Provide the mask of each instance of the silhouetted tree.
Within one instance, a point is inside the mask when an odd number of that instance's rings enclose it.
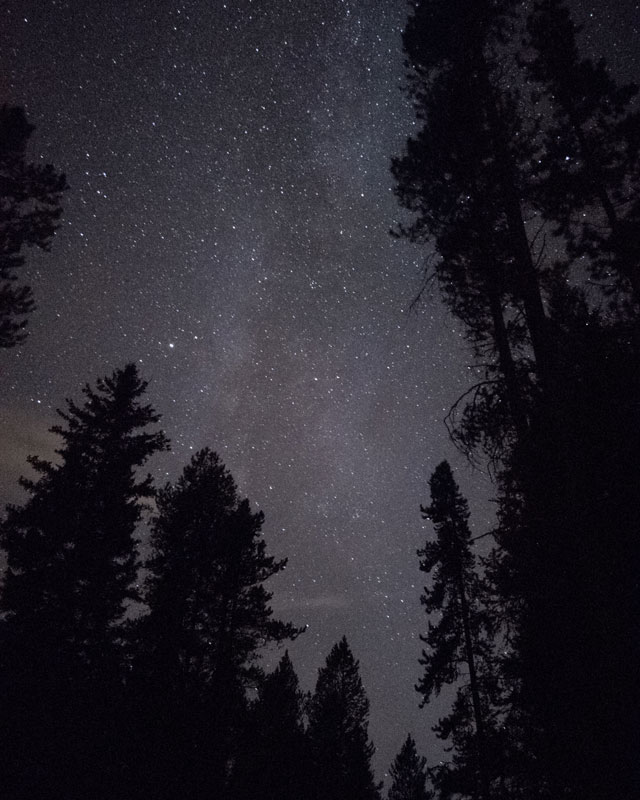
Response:
[[[630,292],[638,296],[637,186],[640,121],[630,105],[637,89],[617,86],[602,63],[581,58],[576,47],[575,28],[563,4],[554,0],[533,0],[527,9],[514,2],[414,0],[404,36],[409,92],[419,124],[403,157],[392,162],[398,199],[415,217],[399,234],[436,244],[435,270],[445,302],[462,322],[485,380],[473,389],[452,433],[469,453],[479,448],[493,459],[499,492],[497,543],[490,572],[506,623],[503,657],[499,660],[499,693],[509,691],[502,717],[486,731],[485,752],[501,749],[508,781],[494,782],[491,790],[522,796],[594,798],[637,795],[629,730],[637,729],[637,689],[627,665],[638,663],[640,593],[636,579],[640,558],[637,540],[637,465],[639,327]],[[440,722],[440,733],[471,740],[470,716],[459,694],[452,718]],[[545,259],[544,234],[551,234],[558,257],[552,265]],[[575,286],[587,275],[601,283],[584,291]],[[445,635],[437,644],[443,659],[453,646]],[[601,314],[609,290],[619,302]],[[524,51],[520,44],[529,11]]]
[[[392,783],[388,793],[388,800],[431,800],[433,795],[426,787],[427,775],[425,758],[418,756],[414,739],[409,733],[389,770]]]
[[[145,653],[142,669],[155,687],[157,705],[163,704],[162,719],[156,721],[159,753],[167,774],[155,773],[160,782],[154,790],[155,796],[175,796],[176,791],[188,796],[222,792],[233,753],[233,740],[247,711],[245,691],[260,681],[259,651],[265,645],[295,638],[300,631],[291,624],[274,619],[264,582],[285,568],[286,562],[268,555],[262,533],[263,512],[252,512],[248,500],[239,498],[234,480],[215,453],[206,448],[194,455],[176,484],[161,489],[157,499],[158,512],[151,531],[152,558],[148,561],[147,600],[151,611],[140,627]],[[158,753],[151,750],[151,768],[154,772]],[[155,720],[155,707],[149,712]]]
[[[471,549],[471,533],[468,525],[469,511],[467,502],[460,492],[447,461],[439,464],[430,479],[431,505],[421,508],[424,517],[433,521],[436,537],[417,553],[421,557],[420,570],[432,575],[432,586],[424,590],[421,600],[427,614],[439,614],[437,623],[429,622],[428,633],[420,638],[427,646],[420,661],[425,671],[416,688],[423,696],[423,705],[445,685],[458,682],[464,671],[468,676],[468,688],[458,690],[457,706],[451,718],[440,722],[439,731],[445,740],[456,733],[454,728],[468,724],[469,710],[472,715],[474,730],[472,753],[463,754],[466,761],[472,755],[477,783],[474,793],[487,799],[490,795],[490,777],[486,741],[487,696],[483,696],[481,665],[486,671],[486,662],[491,661],[494,629],[495,625],[481,603],[482,586]]]
[[[0,347],[12,347],[25,339],[26,316],[35,308],[31,287],[16,285],[17,276],[16,271],[25,261],[24,248],[34,246],[48,250],[62,212],[60,203],[62,194],[67,188],[65,177],[50,165],[40,166],[26,162],[26,147],[34,128],[27,120],[23,108],[3,105],[0,109]]]
[[[625,325],[605,324],[584,305],[573,303],[570,309],[558,309],[571,346],[560,397],[552,406],[542,406],[532,426],[532,438],[517,447],[501,479],[495,581],[509,621],[508,655],[505,660],[506,678],[512,692],[512,718],[519,730],[513,732],[532,756],[525,768],[533,774],[536,786],[547,786],[549,797],[599,798],[613,794],[632,798],[640,788],[634,748],[627,746],[640,726],[640,697],[634,671],[640,660],[640,550],[636,533],[640,526],[638,449],[640,445],[640,383],[638,370],[630,368],[640,355],[632,329]]]
[[[275,670],[264,678],[258,690],[258,698],[250,710],[246,728],[243,732],[233,774],[231,797],[235,800],[252,800],[258,796],[262,800],[303,800],[309,796],[311,784],[311,768],[304,728],[304,695],[300,689],[297,677],[287,651]]]
[[[609,291],[621,279],[634,294],[636,303],[640,302],[640,135],[640,115],[631,105],[638,92],[637,84],[618,85],[611,75],[603,58],[597,62],[580,56],[576,40],[577,29],[563,0],[536,0],[527,22],[528,34],[524,62],[531,78],[543,87],[553,112],[553,121],[544,131],[544,150],[536,168],[540,206],[545,217],[557,225],[557,231],[566,241],[570,255],[576,259],[586,256],[586,267]]]
[[[375,784],[371,761],[375,748],[368,738],[368,723],[369,705],[359,673],[359,662],[355,660],[345,637],[332,648],[327,658],[325,666],[319,670],[315,691],[310,703],[308,734],[315,766],[315,798],[326,800],[342,800],[346,797],[356,800],[379,800],[379,787]]]
[[[419,123],[418,133],[409,138],[404,156],[392,160],[398,201],[414,215],[411,224],[398,226],[397,233],[416,242],[433,242],[438,254],[431,260],[445,303],[464,324],[466,335],[487,375],[478,400],[483,421],[459,427],[456,434],[467,449],[486,443],[490,449],[501,448],[514,429],[521,437],[528,428],[528,401],[532,382],[553,385],[554,347],[544,305],[544,280],[528,238],[525,221],[529,196],[526,173],[535,147],[534,138],[522,121],[517,85],[504,76],[512,66],[502,44],[512,31],[514,1],[486,2],[414,0],[403,38],[407,69],[407,90]],[[490,420],[495,430],[486,427]]]
[[[160,420],[152,407],[141,402],[147,387],[132,363],[84,389],[84,404],[67,401],[67,411],[58,413],[64,422],[51,429],[63,439],[55,465],[32,456],[29,460],[40,477],[37,481],[20,479],[30,498],[21,506],[9,507],[1,529],[1,541],[8,563],[0,605],[2,616],[1,673],[6,776],[2,789],[21,797],[101,796],[109,791],[110,752],[100,728],[110,716],[105,712],[119,683],[122,658],[122,630],[119,624],[130,601],[139,599],[135,584],[137,568],[134,534],[142,512],[142,501],[152,495],[151,478],[137,480],[136,471],[154,453],[168,446],[164,433],[144,430]]]

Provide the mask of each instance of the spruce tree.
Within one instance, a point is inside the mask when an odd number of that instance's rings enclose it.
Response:
[[[274,619],[265,582],[285,568],[287,562],[268,555],[261,531],[264,518],[262,512],[252,512],[248,500],[240,498],[234,480],[216,453],[206,448],[195,454],[176,483],[160,490],[157,500],[158,513],[153,522],[151,534],[152,555],[147,565],[146,599],[151,610],[140,626],[144,656],[140,661],[144,684],[154,687],[156,702],[163,705],[162,718],[156,725],[157,746],[167,775],[158,775],[162,784],[153,788],[154,796],[173,796],[172,792],[223,791],[235,741],[247,710],[246,690],[257,685],[262,675],[258,659],[263,646],[294,638],[301,632],[291,624]],[[152,748],[150,769],[153,773],[158,756]]]
[[[12,347],[25,340],[26,317],[35,307],[32,289],[27,286],[16,286],[17,270],[25,261],[25,248],[34,246],[48,251],[61,214],[61,195],[67,188],[65,177],[49,165],[41,166],[26,162],[26,148],[34,127],[27,120],[23,108],[3,105],[0,109],[0,347]]]
[[[84,389],[84,403],[67,400],[67,410],[58,412],[64,423],[51,429],[62,438],[57,464],[29,458],[40,479],[20,481],[30,495],[24,505],[9,507],[1,531],[1,543],[7,554],[7,568],[0,605],[2,616],[1,680],[7,746],[15,757],[7,760],[11,774],[4,787],[22,797],[98,795],[110,785],[105,775],[112,766],[101,741],[107,710],[122,676],[122,618],[130,602],[139,598],[135,585],[137,570],[135,531],[142,514],[143,501],[152,495],[151,478],[137,479],[136,472],[154,453],[168,446],[163,432],[144,430],[160,420],[152,407],[141,402],[147,388],[132,363]]]
[[[426,787],[427,775],[425,758],[418,756],[415,741],[409,733],[389,770],[392,783],[387,796],[387,800],[432,800],[433,794]]]
[[[375,782],[371,764],[374,748],[368,737],[368,725],[369,705],[359,673],[359,662],[355,660],[345,636],[332,649],[327,657],[325,665],[319,671],[314,694],[310,702],[308,735],[314,763],[315,797],[324,800],[342,800],[346,797],[356,800],[379,800],[379,788]]]

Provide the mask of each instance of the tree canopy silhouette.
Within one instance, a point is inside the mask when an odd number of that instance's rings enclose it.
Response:
[[[175,484],[169,484],[157,494],[158,513],[153,522],[151,534],[152,555],[147,564],[146,598],[151,612],[141,623],[144,669],[157,685],[157,702],[165,703],[166,713],[172,715],[158,733],[167,762],[174,764],[174,776],[155,791],[178,791],[176,787],[199,786],[218,793],[224,788],[235,739],[247,712],[246,689],[256,686],[263,676],[258,661],[261,647],[296,638],[301,629],[274,618],[269,602],[272,595],[263,584],[286,567],[286,561],[268,555],[261,531],[264,518],[262,512],[252,512],[248,500],[240,498],[234,480],[216,453],[206,448],[195,454]]]
[[[415,741],[409,733],[389,770],[392,782],[386,800],[431,800],[434,794],[426,788],[427,775],[425,758],[418,756]]]
[[[25,263],[25,249],[34,246],[48,251],[62,212],[61,195],[68,188],[63,174],[57,172],[51,165],[41,166],[26,162],[26,147],[34,128],[28,121],[23,108],[4,105],[0,108],[0,347],[13,347],[24,340],[27,321],[25,317],[34,310],[35,304],[31,287],[15,285],[18,277],[16,270]]]
[[[142,514],[143,501],[153,495],[150,476],[139,481],[135,472],[152,455],[168,446],[163,432],[145,430],[160,420],[152,407],[141,402],[147,386],[139,377],[135,365],[131,364],[83,389],[84,403],[67,400],[67,410],[58,412],[64,423],[51,429],[63,439],[56,464],[30,457],[29,461],[41,478],[20,480],[30,496],[22,506],[9,506],[0,534],[8,563],[0,605],[2,640],[0,654],[5,733],[4,742],[12,758],[12,780],[18,795],[38,797],[46,785],[50,796],[75,796],[75,792],[97,795],[101,781],[100,753],[86,751],[94,745],[99,751],[99,706],[118,683],[123,654],[121,621],[130,601],[138,599],[135,531]]]
[[[586,798],[637,794],[630,730],[637,729],[637,686],[627,665],[638,663],[640,589],[632,574],[640,568],[637,527],[639,396],[638,242],[639,118],[632,105],[637,87],[617,85],[603,61],[581,58],[569,9],[561,0],[533,0],[529,3],[413,0],[403,38],[409,95],[418,123],[402,155],[392,161],[398,199],[413,217],[395,233],[436,247],[430,262],[444,301],[462,323],[483,379],[456,404],[448,422],[455,441],[473,459],[489,458],[497,481],[498,521],[488,574],[497,595],[493,609],[501,622],[499,674],[505,688],[502,749],[511,792]],[[444,634],[435,645],[434,664],[447,663],[454,644]]]
[[[319,670],[315,690],[310,703],[308,733],[315,765],[314,779],[317,799],[334,800],[349,797],[355,800],[379,800],[379,792],[374,780],[371,764],[374,748],[368,737],[369,704],[359,673],[359,662],[355,660],[345,636],[331,650],[327,657],[325,665]]]
[[[257,796],[265,800],[303,800],[311,795],[311,766],[304,726],[305,696],[302,691],[287,651],[273,672],[266,676],[259,686],[257,699],[251,707],[247,720],[247,724],[240,737],[241,743],[233,770],[230,795],[235,800],[251,800]]]
[[[463,675],[469,680],[458,686],[456,702],[452,714],[435,728],[443,739],[451,739],[456,755],[454,766],[460,774],[466,773],[466,783],[472,785],[472,793],[485,799],[490,797],[491,772],[487,748],[487,730],[495,664],[493,646],[496,623],[483,604],[484,587],[478,574],[476,560],[471,550],[471,534],[468,523],[469,511],[467,502],[460,492],[448,462],[441,462],[430,478],[431,505],[421,508],[424,517],[433,521],[436,537],[434,541],[428,541],[418,554],[421,558],[420,569],[431,576],[431,587],[424,590],[421,600],[428,615],[437,614],[437,622],[428,621],[428,633],[420,638],[427,646],[419,662],[425,669],[416,689],[423,695],[423,705],[446,684],[458,684]]]
[[[545,218],[556,225],[556,232],[565,238],[569,255],[575,260],[585,257],[587,268],[608,294],[617,293],[616,302],[630,290],[635,304],[640,303],[640,241],[637,232],[640,221],[640,114],[632,105],[639,92],[636,84],[619,85],[608,69],[605,61],[581,57],[576,40],[578,30],[563,0],[536,0],[527,21],[524,60],[528,73],[551,101],[553,121],[544,131],[544,148],[536,170],[537,192]]]

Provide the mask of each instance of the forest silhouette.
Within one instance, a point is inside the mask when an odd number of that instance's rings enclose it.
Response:
[[[403,37],[407,97],[416,115],[416,130],[390,164],[398,202],[408,215],[392,234],[426,246],[424,289],[439,296],[463,331],[481,379],[453,403],[446,421],[453,441],[473,463],[486,465],[494,479],[498,514],[486,555],[476,555],[468,505],[446,460],[434,470],[420,511],[433,527],[413,566],[425,574],[423,652],[416,666],[416,700],[445,748],[446,758],[430,765],[409,733],[389,772],[388,800],[561,800],[632,800],[640,795],[638,766],[640,634],[640,121],[637,86],[617,84],[602,61],[581,56],[575,25],[563,0],[413,0]],[[268,581],[287,565],[269,554],[262,532],[264,516],[245,499],[217,453],[207,447],[194,454],[177,481],[158,488],[143,468],[170,444],[134,363],[86,385],[80,400],[68,400],[53,431],[60,441],[55,462],[29,458],[37,478],[20,480],[28,495],[23,504],[8,507],[0,525],[0,543],[8,561],[0,598],[0,792],[11,800],[169,798],[376,800],[384,793],[373,772],[368,700],[356,659],[345,636],[329,651],[313,692],[303,693],[287,650],[268,674],[260,655],[305,633],[303,627],[274,617]],[[60,218],[66,178],[54,168],[29,165],[25,151],[32,128],[21,108],[0,110],[0,347],[27,346],[25,325],[35,306],[31,288],[16,284],[29,247],[49,248]],[[431,719],[428,704],[446,685],[451,687],[452,706],[446,717]],[[148,531],[150,553],[143,560],[138,542],[142,527]]]

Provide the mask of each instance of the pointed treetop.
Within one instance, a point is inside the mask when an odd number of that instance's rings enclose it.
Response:
[[[388,795],[388,800],[429,800],[434,795],[426,789],[427,772],[426,767],[426,759],[418,755],[415,742],[412,736],[408,734],[399,752],[390,768],[389,772],[392,782]]]

